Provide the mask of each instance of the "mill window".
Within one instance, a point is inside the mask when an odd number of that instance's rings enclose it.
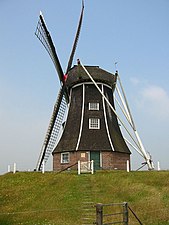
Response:
[[[100,129],[100,119],[96,118],[89,118],[89,129]]]
[[[69,152],[65,152],[67,153],[61,153],[61,163],[69,163],[70,157],[70,156]]]
[[[98,103],[92,102],[94,103],[89,103],[89,110],[99,110],[99,103]]]

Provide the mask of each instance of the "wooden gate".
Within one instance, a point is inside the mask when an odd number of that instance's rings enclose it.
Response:
[[[138,224],[143,225],[142,223],[133,210],[129,207],[127,202],[123,202],[125,203],[118,203],[106,204],[102,204],[100,203],[96,204],[96,223],[94,224],[101,225],[109,225],[118,224],[129,225],[129,210],[135,218],[137,220]]]
[[[78,174],[85,173],[89,173],[93,174],[94,172],[94,164],[93,160],[91,161],[80,161],[79,159],[78,164]]]
[[[120,203],[104,204],[98,203],[100,204],[96,204],[96,224],[99,225],[108,225],[119,224],[128,225],[128,209],[127,204],[125,201],[124,203]]]

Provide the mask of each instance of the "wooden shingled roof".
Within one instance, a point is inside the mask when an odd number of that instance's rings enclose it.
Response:
[[[111,73],[108,72],[100,68],[98,67],[100,66],[84,66],[91,75],[96,82],[99,82],[107,84],[112,87],[113,87],[116,81],[116,76]],[[68,89],[69,89],[76,84],[84,82],[89,82],[91,81],[87,74],[86,73],[80,65],[76,65],[68,72],[68,76],[66,81],[66,85]]]

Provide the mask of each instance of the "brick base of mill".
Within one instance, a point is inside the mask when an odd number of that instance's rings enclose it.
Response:
[[[77,163],[79,161],[77,160],[84,161],[88,161],[92,159],[90,158],[91,152],[89,151],[74,151],[72,152],[54,153],[53,156],[53,170],[56,171],[64,170],[65,169],[72,166],[72,165]],[[100,156],[100,160],[99,165],[100,163],[100,169],[109,170],[127,170],[127,159],[129,162],[129,166],[130,164],[130,154],[117,152],[103,151],[104,152],[99,152]],[[77,166],[73,167],[71,168],[73,169],[77,169]]]

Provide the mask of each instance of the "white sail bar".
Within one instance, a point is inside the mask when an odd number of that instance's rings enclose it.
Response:
[[[119,74],[117,74],[117,78],[119,82],[120,86],[124,99],[128,113],[130,117],[130,119],[132,123],[133,129],[136,130],[133,118],[132,117],[129,106],[127,100],[124,90],[124,88],[123,88],[121,80]]]
[[[138,153],[139,154],[143,157],[144,157],[142,153],[143,152],[139,152],[141,151],[133,145],[128,139],[124,137],[124,139],[131,147],[135,149]]]
[[[126,112],[116,97],[114,93],[114,98],[117,104],[121,110],[126,119],[132,128],[133,130],[133,127],[131,123],[131,121],[126,113]],[[134,146],[131,142],[124,137],[125,141],[132,147],[144,158],[145,158],[142,152],[140,152],[140,150]],[[140,145],[139,146],[140,148]]]
[[[119,101],[118,100],[114,94],[114,98],[117,104],[121,110],[128,122],[130,123],[130,119],[129,118],[126,112],[123,108]],[[131,125],[132,124],[130,124],[130,125]]]
[[[109,106],[114,113],[117,117],[118,119],[121,123],[124,128],[135,144],[138,148],[140,147],[136,141],[133,137],[133,136],[125,125],[123,121],[122,121],[120,117],[117,113],[116,111],[111,104],[107,98],[97,84],[93,78],[81,62],[80,64],[93,83],[98,90]]]
[[[149,170],[155,169],[153,167],[153,166],[150,155],[147,153],[146,152],[139,136],[136,130],[134,122],[132,117],[130,111],[127,101],[122,84],[120,80],[119,75],[117,77],[119,81],[120,85],[123,95],[124,99],[123,104],[125,104],[125,109],[130,119],[130,121],[132,125],[133,130],[135,134],[135,138],[137,139],[137,143],[136,141],[133,137],[129,130],[124,123],[111,104],[102,91],[97,84],[93,78],[81,62],[80,63],[80,64],[95,86],[98,90],[109,106],[114,113],[117,117],[121,124],[124,128],[132,140],[138,148],[139,150],[140,155],[145,159]],[[121,97],[119,98],[122,98],[122,95],[120,95]]]
[[[127,115],[129,115],[131,124],[132,127],[136,138],[139,145],[139,149],[140,149],[147,163],[149,170],[154,169],[151,161],[150,158],[149,154],[146,152],[142,142],[138,133],[136,129],[136,127],[130,110],[124,90],[119,74],[117,74],[117,78],[119,82],[120,88],[122,92],[122,94],[121,94],[119,89],[118,88],[116,84],[116,88],[117,92],[118,93],[120,98],[122,102],[123,105],[124,103],[124,107],[127,111],[128,112]]]
[[[123,111],[125,111],[126,116],[127,114],[127,119],[129,123],[132,127],[134,130],[133,125],[130,114],[128,110],[128,108],[124,99],[122,96],[122,95],[117,85],[115,86],[117,87],[115,87],[119,97],[121,101],[124,108]]]
[[[126,114],[126,112],[118,100],[115,95],[115,92],[114,94],[114,98],[116,102],[123,114],[133,130],[133,127],[131,123],[131,119],[129,119],[128,115],[130,114]],[[125,141],[131,146],[144,158],[145,158],[143,154],[142,155],[142,151],[141,153],[138,148],[136,148],[130,141],[129,143],[129,139],[128,141],[124,136]],[[139,146],[140,148],[140,145]]]
[[[138,132],[137,134],[135,123],[133,127],[133,119],[131,120],[130,114],[132,113],[127,113],[125,109],[123,108],[118,100],[114,94],[114,98],[117,103],[117,104],[121,110],[126,119],[132,128],[134,132],[139,145],[140,149],[144,149],[143,143],[141,146],[141,142],[142,143],[140,138],[139,137]],[[124,102],[124,99],[123,99],[119,89],[118,88],[115,90],[118,90],[118,94],[120,98],[120,100],[124,103],[123,106],[125,105],[126,106]],[[143,156],[144,158],[144,155],[146,155],[146,151],[145,153]]]

